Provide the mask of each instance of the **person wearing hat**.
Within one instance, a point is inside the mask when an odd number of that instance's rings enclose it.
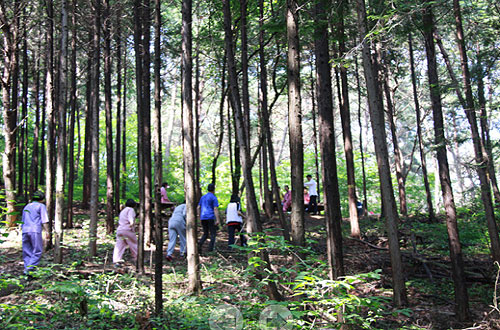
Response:
[[[44,241],[48,240],[48,215],[46,207],[42,202],[45,197],[43,192],[38,191],[33,194],[32,202],[25,206],[22,213],[22,246],[24,265],[24,272],[27,276],[31,270],[39,264],[42,256]],[[42,238],[42,230],[45,231],[45,238]]]
[[[137,257],[137,238],[134,229],[134,224],[136,216],[135,207],[139,205],[133,199],[129,199],[126,201],[125,208],[119,213],[119,224],[116,233],[116,243],[114,248],[113,257],[113,262],[115,265],[123,261],[122,258],[125,250],[128,246],[135,261]]]

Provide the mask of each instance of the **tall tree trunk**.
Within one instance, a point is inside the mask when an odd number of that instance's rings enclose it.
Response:
[[[317,113],[316,106],[316,98],[315,91],[316,89],[315,84],[316,82],[314,78],[315,68],[314,70],[312,55],[310,56],[311,74],[310,72],[311,93],[311,110],[313,126],[313,136],[312,136],[314,151],[314,156],[315,170],[314,177],[316,182],[320,182],[319,172],[320,168],[319,164],[318,141]],[[320,199],[320,184],[317,187],[317,203]]]
[[[269,167],[271,176],[272,192],[277,205],[277,209],[280,222],[283,232],[283,236],[286,241],[290,241],[290,229],[281,205],[281,199],[277,177],[275,166],[275,157],[270,124],[269,119],[268,96],[267,72],[265,47],[264,42],[265,38],[264,23],[264,0],[259,0],[259,47],[260,75],[260,98],[263,124],[263,128],[266,132],[267,148],[269,155]]]
[[[144,138],[141,131],[143,123],[142,122],[143,118],[142,113],[144,105],[144,99],[143,95],[144,89],[143,85],[144,81],[142,77],[144,74],[142,58],[144,52],[142,40],[143,36],[143,31],[142,20],[143,16],[142,11],[142,0],[134,0],[134,39],[135,61],[136,102],[137,122],[137,164],[139,187],[139,200],[142,202],[139,208],[138,243],[138,254],[136,266],[136,271],[142,273],[144,269],[144,218],[144,185],[143,151],[142,148],[144,143],[143,140]]]
[[[440,182],[446,215],[446,222],[448,234],[451,264],[452,262],[452,274],[455,292],[455,309],[456,315],[459,320],[463,321],[469,318],[468,296],[465,284],[465,279],[463,260],[457,222],[457,218],[447,157],[444,130],[444,124],[441,99],[434,39],[433,40],[434,22],[432,11],[432,0],[427,0],[423,15],[425,45],[428,69],[428,74],[430,94],[433,112],[435,140],[435,148],[436,148]]]
[[[202,92],[200,88],[200,38],[199,27],[196,39],[196,43],[195,82],[194,91],[195,95],[194,104],[194,140],[195,148],[194,146],[195,158],[195,200],[199,201],[202,195],[200,183],[200,173],[201,169],[200,158],[200,112],[201,108]],[[215,169],[218,158],[218,156],[215,156],[213,161],[212,172],[212,182],[215,183]],[[222,141],[223,134],[223,130],[221,128],[219,137],[219,141]],[[219,149],[217,153],[218,155],[220,153],[221,143],[218,146]]]
[[[28,77],[29,73],[28,64],[28,51],[27,38],[24,38],[23,42],[22,55],[23,78],[21,100],[21,120],[19,129],[20,133],[19,143],[20,147],[18,151],[19,161],[18,169],[19,175],[18,194],[25,199],[26,197],[27,179],[26,181],[27,167],[27,153],[27,136],[28,120],[27,116],[28,112],[28,84],[29,86]],[[26,34],[26,26],[24,29]]]
[[[381,51],[382,65],[383,80],[382,83],[387,105],[387,116],[389,123],[394,153],[394,160],[396,172],[396,176],[398,187],[400,211],[403,216],[407,216],[408,214],[406,195],[405,183],[403,169],[403,155],[398,140],[396,123],[394,118],[395,112],[395,108],[392,96],[393,92],[391,88],[389,78],[388,63],[385,63],[386,56]]]
[[[12,89],[10,94],[11,96],[10,104],[11,108],[16,114],[16,131],[14,135],[15,142],[16,146],[15,148],[18,156],[22,147],[20,146],[21,138],[21,134],[17,133],[19,132],[17,125],[23,123],[20,123],[19,112],[19,83],[20,77],[19,52],[19,41],[16,42],[18,43],[15,47],[13,64],[15,64],[12,71],[11,79],[11,83]],[[12,19],[15,29],[19,32],[21,23],[20,20],[21,13],[18,1],[14,1],[13,15]],[[16,191],[16,199],[21,192],[22,186],[22,178],[20,181],[21,176],[17,177],[15,173],[14,177],[13,186]],[[16,154],[14,157],[14,162],[17,168],[17,170],[20,166],[22,170],[22,164],[19,164],[19,157],[16,162]],[[21,186],[21,189],[18,188]]]
[[[162,182],[162,166],[161,133],[161,40],[161,0],[155,0],[154,23],[155,34],[154,43],[154,111],[155,122],[154,133],[153,137],[155,170],[154,173],[154,183],[155,189],[154,212],[155,216],[154,223],[155,263],[155,315],[161,316],[163,309],[163,294],[162,279],[163,257],[163,241],[161,207],[161,194],[159,193]]]
[[[110,27],[111,23],[110,4],[110,0],[105,0],[104,5],[104,29],[103,33],[104,41],[104,83],[105,105],[106,140],[106,203],[106,231],[108,235],[114,232],[114,196],[115,192],[113,180],[114,180],[113,144],[112,123],[112,94],[111,77],[112,73],[111,58],[111,34]]]
[[[367,184],[365,164],[364,148],[363,137],[363,127],[361,117],[361,102],[362,98],[361,93],[361,88],[360,81],[358,60],[356,56],[355,61],[356,70],[355,68],[356,83],[358,98],[358,109],[357,114],[359,130],[360,151],[361,159],[362,176],[363,198],[363,214],[367,215]]]
[[[144,242],[148,244],[151,242],[152,224],[152,171],[151,148],[151,128],[150,73],[150,39],[151,15],[150,0],[143,0],[143,14],[142,18],[143,28],[142,30],[143,34],[143,54],[142,58],[143,64],[143,73],[142,77],[143,81],[143,93],[142,122],[141,133],[143,137],[143,143],[141,152],[143,156],[142,158],[144,175],[144,199],[143,203],[144,209]]]
[[[477,59],[477,68],[476,72],[477,90],[478,100],[480,108],[480,117],[481,139],[488,156],[488,179],[490,180],[491,186],[495,200],[496,208],[500,207],[500,192],[495,171],[495,164],[493,154],[492,152],[493,148],[490,136],[489,122],[489,116],[486,107],[485,87],[484,82],[485,74],[482,62],[483,55],[480,51],[479,45],[478,44],[476,53]]]
[[[393,192],[388,155],[382,95],[377,77],[378,77],[378,69],[377,64],[371,54],[371,41],[367,39],[368,35],[367,16],[364,0],[356,0],[357,8],[358,26],[363,43],[363,48],[362,50],[364,71],[367,89],[371,123],[381,185],[381,193],[384,206],[384,214],[386,218],[386,225],[389,241],[389,250],[391,259],[393,292],[393,300],[396,306],[403,306],[407,304],[407,300],[402,259],[399,245],[398,230],[399,219]]]
[[[250,129],[251,125],[250,120],[250,107],[249,92],[248,69],[248,49],[247,16],[248,0],[239,0],[240,4],[240,19],[241,23],[240,27],[241,37],[241,73],[242,71],[241,91],[244,121],[243,126],[246,132],[246,137],[247,139],[246,144],[250,147],[250,137],[251,133]]]
[[[15,161],[16,139],[17,111],[11,102],[11,84],[13,72],[16,65],[16,58],[15,54],[17,50],[18,26],[14,21],[9,18],[4,3],[0,7],[0,15],[3,44],[3,59],[4,65],[1,79],[2,93],[3,117],[3,134],[5,141],[5,146],[3,154],[3,177],[5,188],[5,197],[7,204],[7,215],[6,217],[9,228],[15,225],[16,217],[14,214],[15,210]],[[21,13],[13,11],[18,15]]]
[[[415,69],[412,36],[411,32],[409,32],[409,46],[410,64],[411,76],[416,115],[417,132],[420,155],[422,171],[426,196],[427,205],[429,214],[429,218],[430,222],[435,222],[436,219],[432,202],[432,195],[429,182],[427,168],[426,158],[425,156],[423,139],[421,118],[420,111],[419,99],[417,89],[417,85]]]
[[[223,0],[224,25],[226,53],[227,57],[231,107],[233,108],[236,125],[236,133],[241,151],[241,161],[246,191],[247,217],[247,232],[250,234],[262,231],[259,212],[253,183],[252,172],[252,164],[250,154],[250,148],[243,123],[244,119],[237,79],[237,75],[232,36],[233,32],[231,28],[232,22],[229,0]],[[275,283],[270,280],[267,285],[268,296],[273,300],[283,300],[279,292]],[[266,265],[267,271],[271,271],[270,266],[269,257],[266,251],[261,251],[260,256]],[[262,277],[262,273],[257,273],[257,277]]]
[[[325,217],[327,233],[327,252],[329,268],[329,277],[333,280],[345,274],[343,261],[342,242],[341,223],[342,219],[336,161],[335,134],[333,112],[333,106],[331,70],[329,59],[328,28],[327,17],[328,0],[317,0],[315,7],[315,51],[317,78],[318,104],[321,155],[322,165],[322,181],[324,189],[325,213]]]
[[[192,0],[182,0],[182,31],[181,29],[182,40],[182,119],[184,175],[184,188],[186,200],[186,226],[188,273],[188,292],[199,293],[202,287],[200,274],[199,261],[199,257],[197,245],[197,231],[196,210],[197,204],[195,186],[195,167],[193,116],[192,91]]]
[[[76,178],[75,163],[75,129],[77,106],[77,94],[76,49],[76,32],[75,28],[76,24],[75,15],[75,6],[73,0],[72,19],[72,34],[71,47],[70,68],[71,84],[69,94],[69,103],[70,115],[68,131],[68,156],[67,160],[68,164],[68,172],[67,205],[67,217],[66,228],[73,228],[73,217],[74,215],[73,210],[74,182]]]
[[[359,219],[357,209],[357,204],[356,187],[354,162],[353,147],[351,129],[351,119],[350,115],[348,77],[347,66],[341,64],[339,68],[341,81],[341,91],[342,97],[340,101],[340,110],[344,143],[344,150],[346,161],[346,165],[348,192],[348,196],[349,214],[351,230],[351,236],[359,238],[361,234],[359,224]],[[344,14],[346,10],[347,2],[346,0],[340,0],[338,7],[338,22],[337,26],[338,30],[339,48],[339,58],[343,59],[346,51],[345,38]]]
[[[39,41],[36,57],[36,62],[34,72],[33,72],[35,81],[34,86],[33,95],[34,93],[35,116],[35,125],[33,135],[33,143],[31,159],[30,168],[29,189],[29,193],[30,199],[38,186],[38,175],[39,151],[40,123],[40,63],[41,49]]]
[[[91,119],[90,136],[91,152],[90,165],[91,169],[90,178],[90,217],[89,240],[90,256],[97,256],[97,232],[99,201],[99,114],[99,82],[100,72],[99,68],[100,64],[100,48],[101,0],[94,0],[94,6],[92,52],[91,79],[90,90],[90,111]]]
[[[87,67],[86,96],[86,110],[85,129],[84,152],[84,159],[82,197],[82,205],[85,209],[89,208],[90,204],[91,168],[90,162],[91,162],[92,147],[91,142],[91,128],[92,124],[91,95],[91,81],[92,77],[91,73],[92,69],[93,50],[89,48],[88,55]],[[89,33],[89,45],[93,44],[92,43],[92,33]]]
[[[122,118],[125,115],[122,111],[122,97],[123,93],[122,86],[122,36],[120,20],[122,11],[120,5],[116,12],[116,31],[115,35],[116,51],[117,73],[116,94],[116,127],[115,144],[114,167],[114,198],[115,196],[114,206],[115,214],[119,214],[120,206],[120,183],[121,173],[120,169],[122,152],[121,146],[122,138]]]
[[[296,0],[287,0],[286,17],[288,50],[287,54],[288,104],[289,135],[290,145],[292,198],[291,225],[292,242],[296,245],[303,246],[305,243],[304,220],[304,199],[303,195],[304,179],[304,170],[302,126],[301,120],[302,116],[300,89],[300,52],[298,26],[298,4]]]
[[[453,0],[457,39],[458,46],[460,55],[463,78],[463,83],[465,90],[465,99],[466,105],[465,112],[470,125],[475,155],[476,167],[480,182],[481,188],[481,198],[484,206],[490,241],[490,247],[493,260],[500,263],[500,240],[494,212],[490,186],[487,174],[489,158],[481,140],[478,128],[473,95],[467,55],[465,45],[460,5],[458,0]]]
[[[121,188],[120,186],[121,194],[121,198],[126,199],[127,177],[127,161],[126,152],[127,148],[126,143],[126,134],[127,102],[127,74],[128,70],[127,59],[127,53],[125,52],[123,53],[124,58],[123,89],[123,107],[121,119],[121,126],[122,130],[121,143],[122,150],[121,151],[121,169],[120,173],[121,177]],[[125,48],[128,46],[125,40]]]
[[[77,9],[76,1],[72,1],[72,16],[71,20],[72,24],[71,28],[72,32],[71,47],[70,70],[71,79],[70,96],[70,118],[68,132],[69,147],[68,160],[69,173],[68,182],[67,218],[67,224],[66,228],[73,228],[73,201],[74,191],[75,171],[75,151],[75,126],[77,107],[77,52],[76,45],[77,37],[76,14],[76,7]]]
[[[60,42],[59,65],[58,112],[57,110],[58,122],[57,136],[58,142],[57,147],[55,201],[55,222],[54,239],[55,243],[54,248],[54,262],[58,263],[62,263],[63,255],[62,247],[63,237],[64,200],[65,176],[66,163],[65,158],[65,150],[67,147],[66,139],[67,137],[66,132],[67,92],[67,55],[68,47],[67,43],[68,35],[68,23],[67,0],[62,0],[61,5],[61,33]]]
[[[46,199],[46,203],[49,219],[49,237],[46,248],[48,249],[52,248],[52,237],[54,213],[54,198],[53,194],[54,190],[54,169],[55,140],[55,120],[54,97],[54,22],[53,0],[46,0],[47,20],[47,56],[46,97],[47,134],[46,158],[45,159],[46,164],[45,167],[46,171],[45,176],[46,190],[45,195]]]
[[[39,180],[39,185],[45,185],[45,180],[46,152],[45,148],[46,138],[45,130],[46,124],[46,88],[42,88],[42,95],[40,107],[41,107],[41,117],[40,140],[40,159],[39,163],[40,169],[38,174]],[[42,86],[46,86],[47,70],[47,65],[45,65],[43,71],[41,72],[42,80]]]

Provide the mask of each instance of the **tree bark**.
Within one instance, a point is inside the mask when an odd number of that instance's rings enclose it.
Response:
[[[122,97],[123,93],[122,86],[122,36],[120,20],[122,11],[120,6],[119,6],[116,13],[116,32],[115,36],[116,52],[116,56],[115,54],[117,64],[116,71],[117,69],[116,96],[116,129],[115,144],[114,167],[114,186],[115,196],[114,206],[115,214],[119,214],[120,206],[120,185],[121,173],[120,168],[122,155],[121,151],[122,151],[122,119],[125,115],[122,111]]]
[[[497,181],[497,177],[495,171],[495,164],[492,151],[493,147],[490,136],[489,117],[486,106],[485,88],[484,81],[485,74],[482,62],[483,53],[482,55],[478,44],[476,53],[477,59],[477,68],[476,72],[477,90],[478,100],[480,108],[480,118],[481,136],[482,142],[487,153],[489,162],[488,163],[488,179],[489,179],[495,200],[496,208],[500,207],[500,192]]]
[[[58,122],[57,136],[58,140],[57,148],[56,171],[55,219],[54,242],[54,263],[62,263],[63,257],[62,245],[63,239],[64,198],[66,160],[65,162],[65,150],[67,147],[66,139],[67,137],[66,133],[67,91],[67,54],[68,46],[67,42],[68,36],[68,23],[67,0],[62,0],[61,5],[61,37],[60,42],[59,65],[58,112],[57,110]]]
[[[348,192],[348,196],[349,214],[351,230],[351,236],[354,237],[359,238],[361,234],[359,224],[359,219],[357,209],[357,202],[356,189],[355,172],[351,126],[349,99],[349,94],[347,65],[341,64],[339,68],[341,81],[341,92],[342,96],[340,102],[340,109],[344,146],[344,150],[346,161],[346,165]],[[338,23],[337,27],[338,31],[339,53],[338,55],[340,59],[344,58],[346,50],[345,37],[344,15],[347,4],[347,0],[340,0],[338,6]]]
[[[387,116],[391,134],[394,153],[394,161],[398,186],[399,202],[399,207],[401,215],[406,216],[408,215],[405,184],[403,169],[403,155],[400,147],[399,146],[399,140],[397,134],[396,122],[394,117],[395,113],[395,108],[393,100],[393,91],[390,85],[389,72],[387,67],[389,64],[385,62],[386,58],[385,54],[381,50],[382,66],[383,79],[382,83],[387,105]]]
[[[361,88],[359,76],[359,68],[357,56],[355,60],[356,72],[355,74],[356,78],[356,82],[358,98],[358,113],[357,113],[359,129],[359,139],[361,159],[362,175],[363,199],[363,214],[367,215],[367,184],[365,164],[364,148],[363,137],[363,127],[361,117]]]
[[[68,132],[68,140],[69,144],[68,161],[69,172],[68,177],[68,185],[67,216],[67,223],[66,228],[73,228],[73,202],[74,190],[75,172],[75,144],[74,140],[75,136],[75,126],[77,107],[77,54],[76,43],[77,37],[76,14],[76,1],[72,1],[72,14],[71,21],[72,25],[71,28],[72,32],[71,47],[70,70],[71,79],[70,96],[69,106],[70,110],[70,118]]]
[[[291,233],[293,244],[301,246],[305,245],[304,218],[304,199],[303,195],[304,179],[304,170],[302,126],[302,115],[300,89],[300,52],[298,26],[298,4],[296,0],[287,0],[286,17],[288,50],[287,54],[288,104],[289,136],[291,164],[291,184],[292,188],[291,221]]]
[[[328,0],[317,0],[315,7],[315,40],[314,44],[315,52],[317,77],[318,105],[320,137],[320,142],[322,166],[322,181],[324,189],[325,213],[325,218],[327,234],[327,253],[329,268],[329,277],[333,280],[345,274],[343,259],[341,223],[342,219],[339,188],[337,172],[336,157],[334,120],[333,115],[333,101],[331,77],[331,68],[329,60],[329,53],[327,13],[328,4]]]
[[[267,70],[264,43],[265,38],[264,23],[264,0],[259,0],[259,37],[260,83],[260,99],[263,124],[263,128],[266,132],[267,148],[269,155],[269,167],[271,176],[272,192],[276,201],[278,214],[281,226],[283,230],[283,236],[286,241],[290,241],[290,231],[289,226],[281,205],[281,200],[275,166],[275,157],[270,124],[269,119],[268,99]]]
[[[93,257],[97,255],[97,232],[99,201],[99,113],[99,103],[100,49],[101,0],[94,0],[94,6],[92,52],[91,77],[90,84],[90,113],[91,117],[90,138],[91,149],[90,164],[91,169],[90,174],[90,215],[89,238],[89,246],[90,250],[89,254]]]
[[[38,174],[39,156],[39,149],[40,140],[39,142],[40,132],[40,76],[40,60],[41,52],[40,41],[38,44],[38,52],[36,60],[34,75],[34,81],[35,79],[33,94],[34,94],[35,116],[35,125],[33,135],[33,143],[31,161],[30,168],[29,189],[29,193],[30,199],[34,193],[38,186],[39,178]]]
[[[182,0],[182,28],[181,32],[182,40],[182,93],[182,123],[184,174],[184,188],[186,200],[186,226],[188,273],[188,291],[194,293],[200,292],[202,288],[199,264],[199,257],[197,245],[197,232],[196,209],[197,206],[195,186],[195,165],[193,115],[192,92],[192,5],[192,0]]]
[[[12,19],[8,18],[7,9],[3,2],[0,6],[0,16],[3,44],[3,60],[4,64],[1,81],[2,89],[3,121],[3,134],[5,141],[5,148],[3,154],[3,178],[5,186],[5,197],[7,205],[7,215],[6,217],[8,226],[11,227],[15,225],[16,218],[15,211],[15,162],[16,140],[17,111],[11,102],[11,80],[16,63],[16,59],[18,32],[18,27],[15,22],[16,18]],[[20,15],[19,11],[14,14]]]
[[[386,138],[384,114],[382,95],[377,77],[379,73],[377,64],[371,54],[371,41],[367,39],[368,33],[366,8],[364,0],[356,0],[357,8],[358,26],[362,40],[363,46],[362,50],[364,71],[367,89],[371,124],[381,184],[381,190],[382,200],[384,207],[384,214],[386,218],[386,227],[388,235],[392,270],[393,300],[397,307],[407,305],[407,299],[404,278],[404,273],[399,244],[398,231],[399,218],[397,213],[391,178]]]
[[[47,132],[47,137],[45,175],[45,182],[46,186],[45,190],[46,206],[48,212],[49,222],[49,237],[46,248],[48,249],[52,248],[53,238],[52,232],[53,230],[54,208],[54,198],[53,194],[54,190],[54,176],[55,172],[54,159],[56,142],[55,144],[55,120],[54,97],[54,22],[53,0],[46,0],[47,20],[47,53],[46,100]]]
[[[161,0],[155,0],[154,25],[155,30],[154,49],[154,101],[155,105],[154,110],[155,123],[153,140],[155,169],[154,174],[155,197],[154,204],[155,217],[154,222],[155,263],[155,273],[154,277],[155,285],[155,315],[161,316],[163,309],[163,289],[162,285],[163,251],[163,236],[162,227],[163,229],[161,210],[161,198],[160,189],[162,182],[162,161],[161,138],[161,46],[160,42],[161,36]]]
[[[142,87],[141,126],[139,126],[142,135],[141,160],[142,160],[144,193],[142,202],[144,221],[144,241],[147,245],[151,242],[152,226],[152,172],[151,149],[151,123],[150,78],[150,35],[151,17],[150,0],[142,0],[142,12],[141,23],[143,24],[142,29],[142,80],[143,78]]]
[[[432,195],[431,191],[428,177],[426,157],[425,156],[423,139],[421,118],[420,111],[419,99],[417,89],[417,85],[415,69],[412,36],[411,32],[409,32],[409,44],[410,66],[412,84],[416,115],[417,132],[420,155],[423,179],[425,188],[427,205],[429,214],[429,218],[430,222],[435,222],[436,219],[432,202]]]
[[[22,55],[23,78],[21,100],[21,111],[20,126],[18,129],[20,133],[18,156],[18,169],[19,173],[18,186],[18,194],[26,201],[27,182],[26,178],[27,172],[27,155],[27,136],[28,120],[27,116],[28,112],[28,87],[29,83],[28,81],[29,77],[28,60],[28,49],[27,38],[24,38],[23,42]],[[24,27],[24,33],[26,33],[26,27]]]
[[[444,131],[444,124],[440,92],[435,46],[433,37],[434,27],[434,21],[432,11],[432,0],[426,0],[427,5],[423,14],[424,33],[426,54],[427,60],[430,95],[432,106],[434,123],[435,143],[442,194],[446,215],[446,223],[448,234],[450,257],[452,265],[452,276],[454,284],[455,294],[455,309],[456,315],[459,320],[463,321],[469,318],[468,296],[465,284],[465,278],[462,253],[457,223],[457,218],[449,170]]]
[[[490,241],[490,247],[493,260],[500,263],[500,242],[497,224],[495,218],[490,186],[487,173],[489,159],[486,151],[480,137],[475,109],[473,92],[472,91],[471,79],[468,64],[468,59],[465,45],[460,5],[458,0],[453,0],[456,28],[457,40],[461,61],[461,65],[463,77],[463,83],[465,90],[465,99],[466,105],[465,112],[470,125],[474,149],[476,165],[476,170],[479,177],[481,188],[481,198],[484,206]]]
[[[106,231],[108,235],[115,231],[114,220],[115,211],[114,204],[114,193],[115,195],[114,182],[113,142],[112,125],[112,94],[111,77],[112,73],[111,56],[111,27],[110,0],[105,0],[104,5],[104,25],[103,29],[104,47],[104,88],[105,100],[106,150]]]

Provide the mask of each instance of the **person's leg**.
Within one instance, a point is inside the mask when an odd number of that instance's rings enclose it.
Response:
[[[31,238],[29,234],[30,233],[23,233],[22,236],[22,247],[24,266],[24,274],[28,274],[31,263],[33,252],[33,248],[31,242]]]
[[[317,197],[318,196],[314,195],[310,197],[310,203],[311,207],[310,212],[314,213],[312,214],[316,214],[318,213],[317,202]]]
[[[178,229],[177,231],[179,236],[180,248],[180,254],[181,256],[185,256],[186,252],[186,231],[185,224],[181,223],[183,224],[180,224]]]
[[[209,251],[213,251],[215,247],[216,237],[217,229],[215,225],[215,220],[209,220],[210,241],[209,250]]]
[[[38,265],[41,259],[43,250],[43,244],[42,233],[31,233],[31,243],[33,248],[32,252],[31,265],[32,267]]]
[[[246,237],[243,233],[242,229],[242,225],[239,225],[237,229],[240,236],[240,245],[243,246],[247,246],[247,241]]]
[[[209,220],[201,220],[201,222],[203,230],[203,234],[199,241],[198,245],[198,249],[201,251],[202,248],[204,243],[208,237],[209,233]]]
[[[234,239],[235,230],[237,226],[233,225],[229,225],[228,228],[228,245],[229,247],[235,243],[235,237]]]
[[[125,241],[129,248],[134,260],[137,259],[138,251],[138,243],[136,234],[132,231],[127,231],[123,233],[126,238],[126,240]]]
[[[127,246],[126,239],[122,234],[124,232],[117,232],[116,237],[116,241],[113,253],[113,263],[116,263],[122,260],[123,254]]]
[[[172,256],[174,252],[178,233],[175,227],[171,225],[168,229],[169,239],[169,241],[167,249],[167,258],[170,256]]]

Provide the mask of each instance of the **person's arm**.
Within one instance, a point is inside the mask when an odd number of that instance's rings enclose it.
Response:
[[[128,219],[131,227],[134,228],[135,221],[136,215],[136,213],[134,209],[132,208],[128,213]]]
[[[214,213],[216,218],[215,223],[215,225],[219,225],[220,221],[220,217],[218,208],[216,207],[214,207]]]

